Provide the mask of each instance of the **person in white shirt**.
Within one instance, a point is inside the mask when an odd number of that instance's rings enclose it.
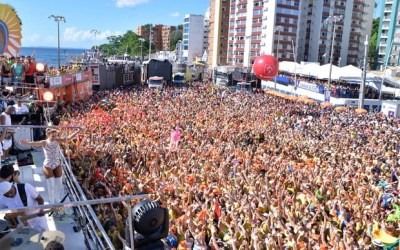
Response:
[[[3,152],[2,156],[3,160],[8,158],[8,152],[12,145],[12,135],[14,132],[12,128],[8,127],[7,132],[5,136],[5,139],[1,141],[2,148]],[[9,126],[11,126],[12,125],[11,120],[11,115],[15,113],[15,108],[12,106],[8,106],[5,111],[0,114],[0,125]],[[7,164],[7,162],[4,163]],[[1,128],[4,129],[6,128]]]
[[[15,114],[25,114],[29,113],[29,108],[19,100],[18,100],[16,104],[12,105],[15,107]]]
[[[17,208],[21,208],[25,207],[22,199],[18,190],[17,186],[22,184],[13,184],[7,181],[2,181],[0,184],[0,208],[6,208],[10,209]],[[28,210],[24,213],[27,215],[37,214],[39,216],[27,220],[30,227],[40,232],[49,231],[46,218],[45,219],[43,210],[36,210]],[[23,187],[21,187],[25,189],[26,201],[26,207],[38,206],[44,204],[44,199],[40,196],[32,185],[26,182]]]

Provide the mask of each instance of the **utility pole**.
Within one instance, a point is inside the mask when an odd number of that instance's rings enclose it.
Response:
[[[368,53],[368,46],[369,44],[368,39],[368,35],[366,35],[366,39],[364,43],[365,49],[364,54],[364,58],[362,80],[360,87],[359,100],[359,104],[358,108],[360,108],[360,109],[364,107],[365,87],[367,71]]]
[[[330,89],[331,81],[332,67],[333,61],[334,47],[336,32],[336,23],[342,20],[343,16],[341,15],[339,16],[330,16],[323,22],[326,24],[333,24],[333,31],[331,48],[330,59],[330,64],[329,73],[328,84],[327,88],[325,92],[325,101],[329,102],[330,100]]]
[[[151,49],[152,37],[153,33],[152,35],[153,30],[152,29],[152,25],[150,26],[149,39],[149,59],[150,61],[151,53]]]
[[[144,38],[140,38],[138,39],[141,43],[141,62],[143,62],[143,42],[146,40]]]
[[[277,60],[279,61],[279,52],[280,38],[280,34],[282,26],[277,26],[275,30],[276,31],[278,31],[277,48],[276,46],[276,55],[275,55]],[[274,82],[274,89],[276,92],[276,77],[275,75]]]
[[[100,31],[99,31],[95,29],[91,30],[91,33],[94,34],[94,44],[95,42],[94,46],[95,50],[97,50],[97,46],[96,41],[97,35],[100,34]]]
[[[52,19],[56,22],[57,22],[58,38],[58,67],[59,69],[61,65],[60,60],[60,27],[59,29],[60,25],[60,22],[64,22],[65,24],[66,20],[65,17],[61,16],[60,16],[51,15],[47,18]]]

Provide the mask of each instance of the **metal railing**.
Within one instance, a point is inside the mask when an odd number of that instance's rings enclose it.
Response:
[[[52,204],[19,208],[7,209],[0,209],[0,214],[24,212],[30,210],[56,208],[74,208],[74,212],[78,222],[82,222],[82,219],[86,222],[84,225],[79,225],[83,232],[88,249],[109,249],[113,250],[115,249],[111,241],[94,211],[91,205],[118,202],[129,201],[148,198],[148,194],[142,195],[137,195],[121,197],[108,198],[88,200],[86,196],[72,171],[69,156],[66,158],[61,149],[61,156],[64,178],[65,176],[65,181],[64,185],[67,190],[68,196],[71,201],[58,204]],[[82,129],[81,127],[75,126],[57,126],[35,125],[0,125],[1,129],[3,127],[8,128],[12,127],[17,128],[45,128],[68,129]],[[125,204],[128,211],[128,226],[129,226],[131,249],[134,249],[131,203],[129,202]],[[99,232],[101,236],[97,233]]]
[[[81,206],[91,207],[90,205],[110,203],[126,201],[130,201],[138,199],[143,199],[148,198],[147,194],[143,195],[137,195],[121,197],[117,197],[91,200],[77,201],[63,203],[57,204],[52,204],[36,206],[8,209],[0,209],[0,214],[26,212],[24,211],[43,209],[60,208],[83,207]],[[99,249],[114,249],[114,248],[110,240],[104,230],[100,223],[100,231],[102,228],[103,239],[107,241],[108,248],[103,247]],[[132,232],[132,213],[128,213],[129,227],[130,232]],[[131,237],[132,249],[134,249],[133,242],[133,237],[132,239],[133,234],[131,233],[130,237]],[[131,207],[128,206],[129,211],[131,211]],[[96,238],[100,238],[97,235]]]

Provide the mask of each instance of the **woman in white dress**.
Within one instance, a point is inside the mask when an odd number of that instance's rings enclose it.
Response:
[[[43,165],[43,170],[47,180],[48,187],[49,203],[52,204],[60,202],[59,193],[61,189],[62,185],[62,173],[60,144],[58,143],[64,142],[70,139],[80,131],[76,131],[67,137],[65,138],[59,138],[57,134],[59,132],[55,129],[47,129],[46,132],[47,136],[47,140],[35,141],[20,140],[20,144],[24,145],[42,147],[44,151],[44,155],[45,157]]]

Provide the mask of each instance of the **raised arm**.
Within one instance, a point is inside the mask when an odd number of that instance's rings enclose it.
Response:
[[[20,139],[19,143],[22,145],[26,145],[31,146],[40,147],[38,146],[44,147],[46,145],[46,141],[45,140],[39,141],[29,141],[22,139]]]
[[[3,141],[5,139],[8,129],[9,128],[3,128],[1,133],[0,136],[0,141]]]
[[[71,139],[80,132],[80,130],[76,130],[76,131],[72,133],[68,136],[63,138],[57,138],[57,141],[62,142],[66,142],[66,141]]]

